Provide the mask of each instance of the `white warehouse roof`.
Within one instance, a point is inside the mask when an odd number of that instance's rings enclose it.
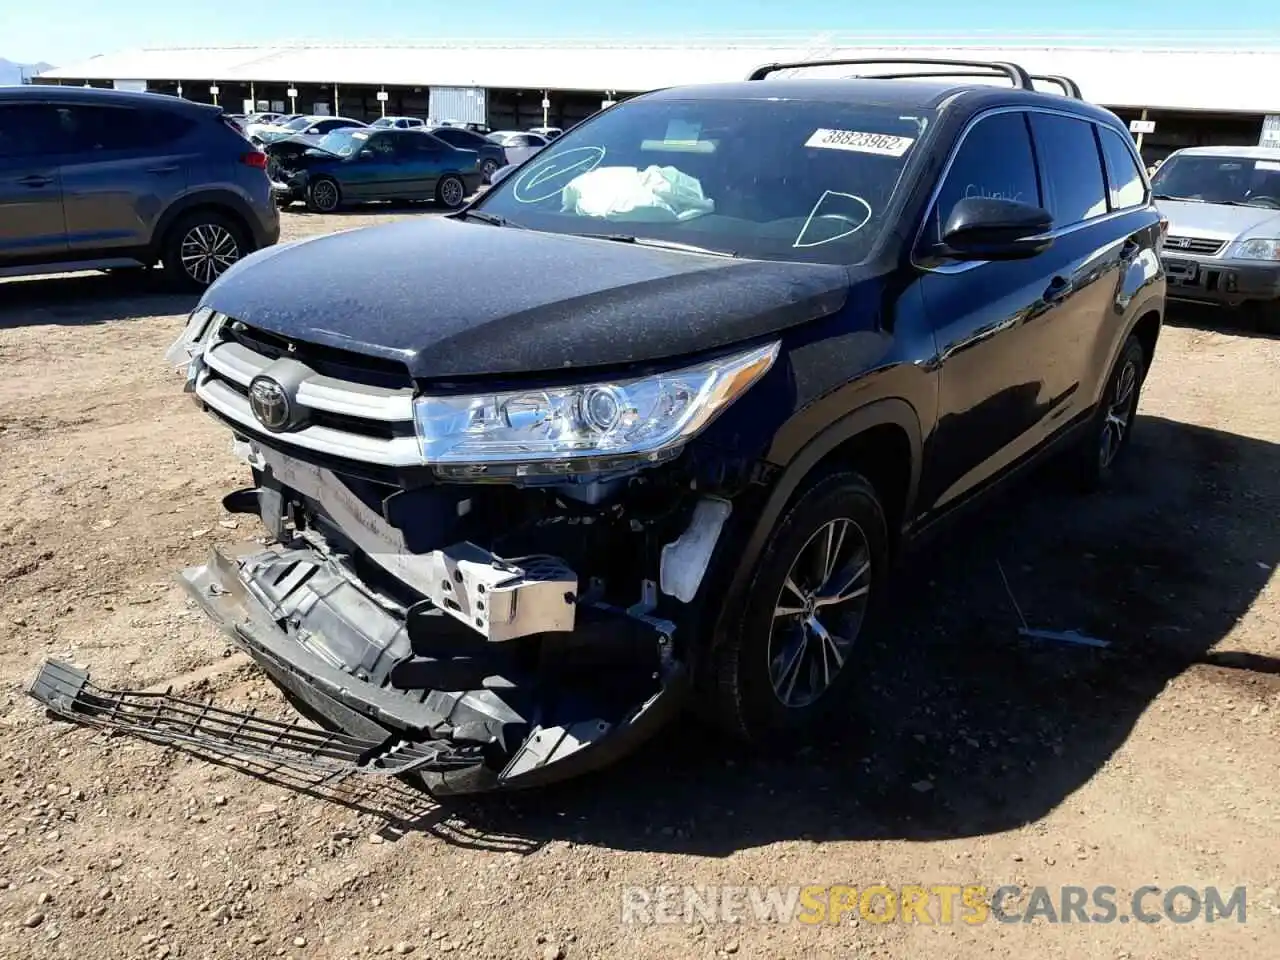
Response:
[[[929,57],[1016,61],[1033,73],[1064,74],[1078,81],[1087,100],[1111,106],[1280,114],[1280,47],[1249,49],[1137,48],[1040,44],[940,46],[936,45],[806,45],[798,40],[780,43],[705,40],[697,44],[622,43],[614,41],[578,45],[455,41],[429,44],[315,44],[205,48],[138,49],[100,56],[41,74],[42,78],[78,80],[225,81],[479,87],[490,88],[638,92],[671,85],[739,79],[761,63],[822,58]],[[812,75],[848,75],[848,70],[812,71]]]

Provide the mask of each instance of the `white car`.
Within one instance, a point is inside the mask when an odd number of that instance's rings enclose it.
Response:
[[[550,144],[549,140],[536,133],[514,130],[500,130],[489,134],[487,138],[491,141],[503,146],[509,164],[520,164]]]
[[[373,121],[369,126],[376,129],[426,129],[426,122],[419,118],[398,116],[383,116]]]

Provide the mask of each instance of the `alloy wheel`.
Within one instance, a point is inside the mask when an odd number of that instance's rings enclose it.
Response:
[[[441,199],[446,206],[455,207],[461,204],[465,198],[465,189],[462,183],[455,178],[447,178],[441,185]]]
[[[320,180],[313,184],[311,189],[313,205],[322,212],[330,212],[338,206],[338,194],[337,187],[328,180]]]
[[[813,703],[827,691],[843,667],[860,631],[870,596],[872,574],[870,545],[862,528],[850,518],[840,518],[827,522],[810,538],[794,560],[775,603],[767,653],[771,683],[776,697],[787,708],[803,708]]]
[[[1111,465],[1122,446],[1136,407],[1138,371],[1135,363],[1130,359],[1123,364],[1106,405],[1098,452],[1100,466],[1105,469]]]
[[[180,248],[180,255],[183,268],[192,279],[205,286],[211,284],[236,262],[240,259],[241,253],[238,242],[230,230],[216,223],[207,223],[194,226],[184,235]]]

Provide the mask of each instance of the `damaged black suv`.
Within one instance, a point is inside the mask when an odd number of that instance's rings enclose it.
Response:
[[[460,212],[284,244],[246,258],[209,289],[170,355],[197,404],[228,427],[254,481],[225,499],[228,509],[260,515],[276,542],[222,554],[182,574],[193,595],[318,726],[289,725],[165,696],[102,690],[69,664],[47,663],[31,692],[64,714],[181,742],[216,744],[303,765],[417,776],[444,794],[540,784],[608,763],[693,700],[726,728],[755,742],[792,740],[860,680],[859,661],[892,559],[909,539],[1018,469],[1058,451],[1090,485],[1105,477],[1125,449],[1162,321],[1161,221],[1129,134],[1113,114],[1085,103],[1069,80],[1051,94],[1015,64],[919,61],[890,75],[821,79],[774,76],[811,63],[765,66],[745,82],[658,91],[613,107],[570,131]]]

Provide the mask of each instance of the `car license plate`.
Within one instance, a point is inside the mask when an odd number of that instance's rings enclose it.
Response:
[[[1170,259],[1164,259],[1165,271],[1169,278],[1183,282],[1193,282],[1198,274],[1198,264],[1193,261]]]

